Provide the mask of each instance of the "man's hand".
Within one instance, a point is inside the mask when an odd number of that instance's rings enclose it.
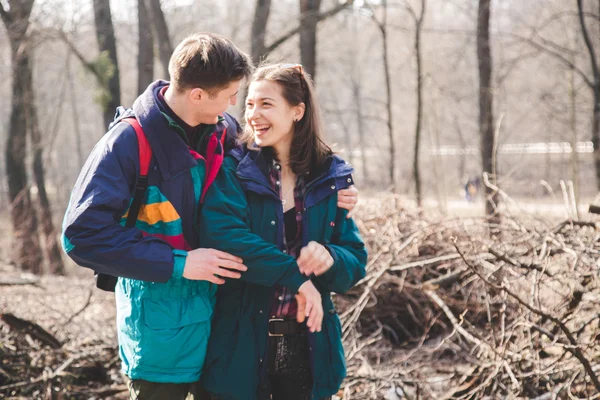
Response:
[[[192,280],[205,280],[217,284],[222,284],[226,281],[220,277],[232,278],[237,279],[242,275],[234,270],[245,272],[248,268],[242,264],[242,259],[225,252],[213,249],[200,248],[188,252],[183,273],[183,277]]]
[[[305,317],[308,317],[307,326],[311,332],[321,331],[323,316],[323,309],[321,299],[321,295],[315,287],[313,283],[309,280],[304,283],[299,289],[296,299],[298,304],[297,321],[300,323],[304,321]]]
[[[317,276],[321,275],[327,271],[333,266],[334,261],[328,250],[322,245],[315,241],[311,241],[300,251],[300,255],[297,260],[300,272],[307,276],[309,276],[313,274]]]
[[[354,210],[356,205],[358,201],[358,191],[354,185],[353,185],[346,189],[340,190],[338,193],[338,204],[337,202],[338,207],[343,208],[348,210],[347,218],[349,218],[354,214]]]

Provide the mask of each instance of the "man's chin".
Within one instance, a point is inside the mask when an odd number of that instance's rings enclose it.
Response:
[[[201,124],[210,125],[217,124],[219,120],[218,116],[214,116],[216,117],[206,117],[202,119]]]

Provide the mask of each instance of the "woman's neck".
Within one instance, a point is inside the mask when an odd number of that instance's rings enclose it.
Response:
[[[278,161],[282,167],[282,173],[286,172],[287,173],[291,173],[290,162],[290,143],[277,143],[273,148],[275,154]]]

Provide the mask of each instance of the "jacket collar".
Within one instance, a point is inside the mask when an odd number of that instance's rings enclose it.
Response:
[[[237,175],[242,179],[252,180],[257,182],[264,186],[271,187],[268,178],[270,160],[263,151],[253,151],[246,148],[239,148],[239,147],[231,151],[231,155],[238,160],[238,165],[236,171]]]
[[[239,161],[236,172],[241,179],[249,179],[258,182],[265,186],[270,187],[268,176],[271,159],[262,149],[257,151],[239,147],[231,151],[230,155]],[[326,167],[320,171],[316,171],[311,175],[306,183],[308,188],[319,185],[329,180],[346,176],[351,175],[354,169],[346,162],[336,155],[331,155],[327,160]]]
[[[163,180],[168,180],[182,172],[188,170],[197,165],[197,162],[190,153],[187,145],[163,114],[158,104],[157,96],[159,91],[164,87],[170,84],[165,81],[159,80],[154,82],[146,89],[144,93],[137,98],[133,105],[133,111],[140,123],[150,145],[160,173]],[[226,119],[222,119],[215,127],[213,131],[220,132],[227,128],[228,124]]]

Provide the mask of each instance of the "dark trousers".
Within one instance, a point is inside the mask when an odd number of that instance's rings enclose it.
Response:
[[[184,384],[164,383],[150,382],[142,380],[128,380],[129,394],[129,400],[192,400],[196,399],[195,394],[195,389],[196,385],[190,383]]]
[[[306,330],[300,334],[269,337],[267,355],[268,353],[268,378],[271,390],[271,400],[311,400],[313,382],[310,361],[310,350]]]

